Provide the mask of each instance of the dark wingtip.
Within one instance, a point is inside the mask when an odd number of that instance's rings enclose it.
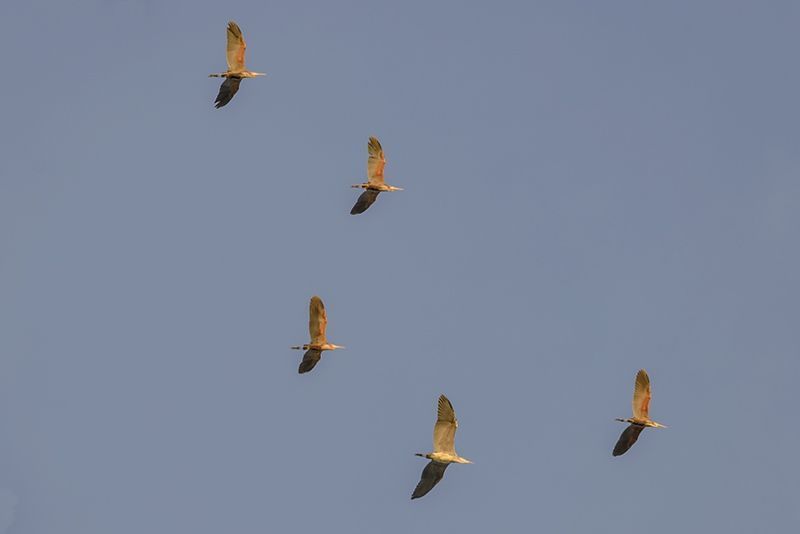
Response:
[[[366,211],[366,209],[370,206],[364,207],[363,207],[358,203],[356,203],[353,207],[350,212],[351,215],[355,215],[360,214]]]

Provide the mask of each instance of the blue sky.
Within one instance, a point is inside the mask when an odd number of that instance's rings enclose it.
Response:
[[[0,5],[0,49],[5,51],[0,179],[0,533],[261,532],[641,532],[791,532],[799,527],[800,463],[797,459],[800,358],[800,154],[800,71],[796,68],[800,6],[792,2],[332,2],[86,1],[7,2]],[[412,453],[429,451],[437,395],[448,395],[460,419],[457,450],[476,464],[452,467],[428,497],[408,500],[425,462]],[[248,42],[248,66],[268,76],[245,81],[233,101],[220,111],[212,106],[220,82],[205,76],[224,69],[225,23],[237,20]],[[628,415],[635,372],[644,366],[653,382],[652,417],[670,428],[646,431],[627,455],[613,459],[610,453]],[[306,340],[308,298],[320,294],[328,307],[330,340],[348,349],[327,354],[311,374],[298,376],[299,353],[287,347]],[[387,154],[387,181],[406,191],[383,195],[363,216],[348,215],[364,176],[368,136],[379,136]]]

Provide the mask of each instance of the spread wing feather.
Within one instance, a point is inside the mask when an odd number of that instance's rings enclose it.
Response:
[[[384,169],[386,161],[382,147],[378,139],[374,137],[369,137],[368,150],[369,155],[367,169],[368,182],[374,184],[384,184]]]
[[[433,440],[433,446],[434,452],[442,452],[456,455],[454,444],[455,435],[458,425],[454,410],[450,401],[444,395],[440,395],[438,402],[437,419],[434,427]]]
[[[367,189],[358,197],[357,201],[352,208],[350,213],[351,215],[360,214],[367,210],[376,200],[380,192],[376,190]]]
[[[425,495],[442,479],[446,469],[449,464],[430,461],[425,467],[422,473],[421,478],[414,491],[410,499],[415,499]]]
[[[245,70],[245,58],[246,44],[241,29],[234,21],[229,21],[227,28],[227,47],[226,52],[228,68],[228,72],[239,72]]]
[[[241,78],[226,78],[221,86],[215,101],[215,108],[219,109],[229,103],[237,92],[241,82]]]
[[[640,434],[645,427],[641,425],[631,424],[623,431],[614,448],[613,452],[613,456],[619,456],[628,451],[637,440]]]
[[[637,374],[634,393],[632,403],[633,418],[639,420],[649,420],[649,407],[651,396],[650,381],[647,373],[644,369],[640,369]]]
[[[326,335],[327,319],[325,307],[320,297],[314,295],[311,299],[309,309],[309,330],[311,342],[314,345],[327,343]]]
[[[298,372],[301,374],[311,371],[319,361],[321,358],[321,351],[316,349],[309,349],[304,355],[302,360],[299,366]]]

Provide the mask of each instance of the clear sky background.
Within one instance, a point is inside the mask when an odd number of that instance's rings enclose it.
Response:
[[[0,93],[0,532],[32,534],[529,532],[714,533],[794,532],[800,527],[799,380],[800,376],[800,75],[800,6],[795,2],[492,2],[36,1],[0,3],[0,46],[4,76]],[[438,394],[448,394],[460,419],[457,450],[476,464],[449,468],[443,481],[422,500],[409,500],[429,450]],[[220,82],[205,76],[225,69],[225,24],[237,20],[248,42],[248,66],[268,77],[244,81],[234,101],[219,111],[212,107]],[[628,416],[635,372],[647,368],[653,383],[652,417],[670,428],[646,431],[626,455],[612,459],[611,452]],[[301,353],[287,348],[306,341],[308,299],[320,294],[328,307],[330,340],[348,349],[325,355],[312,374],[297,375]],[[365,175],[367,138],[378,135],[388,156],[387,181],[406,190],[384,195],[363,216],[348,215]]]

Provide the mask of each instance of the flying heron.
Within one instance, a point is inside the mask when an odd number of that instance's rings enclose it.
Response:
[[[471,464],[471,461],[461,457],[455,452],[454,441],[458,423],[451,403],[444,395],[440,395],[438,402],[437,420],[434,427],[433,438],[434,451],[428,454],[416,453],[416,455],[427,458],[431,460],[423,470],[420,481],[412,494],[411,499],[415,499],[426,495],[442,478],[447,467],[451,463]]]
[[[229,103],[236,93],[243,78],[254,78],[260,76],[265,76],[265,73],[252,72],[245,69],[245,58],[246,44],[241,30],[237,24],[233,21],[229,21],[227,27],[227,48],[226,52],[228,68],[226,72],[222,73],[210,74],[209,77],[223,77],[227,79],[222,83],[215,101],[215,107],[220,108]]]
[[[632,445],[636,442],[640,434],[645,427],[666,428],[666,426],[651,420],[649,417],[649,406],[651,398],[651,392],[649,376],[645,370],[641,369],[637,373],[632,404],[633,417],[626,419],[618,418],[614,420],[631,424],[622,433],[613,450],[613,456],[619,456],[627,452]]]
[[[328,343],[326,336],[327,318],[324,304],[319,296],[313,296],[310,301],[309,312],[309,321],[310,343],[299,346],[292,346],[291,349],[307,351],[304,355],[298,370],[300,374],[308,372],[312,370],[320,359],[323,351],[341,349],[346,347]]]
[[[368,144],[368,156],[367,171],[368,181],[364,183],[351,185],[354,188],[361,188],[366,189],[359,197],[351,210],[351,215],[360,214],[367,210],[376,200],[380,192],[402,191],[401,188],[385,184],[384,179],[384,169],[386,161],[382,147],[378,139],[370,136]]]

